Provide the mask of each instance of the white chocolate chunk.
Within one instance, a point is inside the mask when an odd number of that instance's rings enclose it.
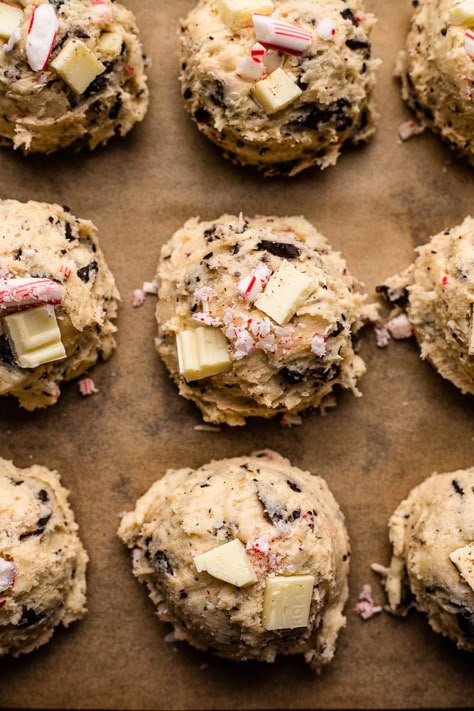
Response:
[[[471,309],[471,317],[470,328],[469,341],[468,352],[469,356],[474,356],[474,303]]]
[[[314,582],[314,576],[308,575],[287,577],[267,577],[264,596],[263,619],[263,627],[268,630],[290,629],[308,626]]]
[[[217,328],[204,326],[192,331],[184,331],[177,334],[178,363],[180,372],[188,382],[203,379],[226,371],[231,368],[231,361],[228,350],[228,343],[222,332]]]
[[[274,10],[274,4],[272,0],[219,0],[221,15],[223,22],[232,29],[238,29],[244,26],[252,24],[252,15],[255,13],[263,15],[271,15]]]
[[[3,320],[3,324],[6,334],[10,341],[14,352],[17,364],[23,368],[33,368],[46,363],[63,359],[67,356],[61,340],[61,335],[54,311],[51,307],[39,307],[7,316]]]
[[[264,292],[255,300],[255,306],[266,314],[280,325],[287,324],[303,304],[316,287],[315,281],[285,259],[269,280]]]
[[[238,587],[246,587],[257,583],[257,577],[246,552],[245,545],[238,539],[235,540],[204,553],[194,557],[194,563],[198,572],[206,572],[215,578],[231,584]]]
[[[302,93],[302,91],[287,73],[281,67],[278,68],[267,77],[258,82],[251,90],[254,97],[262,106],[268,114],[273,114],[285,108],[295,101]]]
[[[123,41],[123,36],[117,32],[106,32],[101,35],[97,44],[97,49],[100,54],[110,57],[117,57],[121,53]]]
[[[68,41],[59,54],[51,64],[62,79],[78,94],[82,94],[96,77],[105,71],[105,67],[98,59],[85,43],[78,39],[74,38]]]
[[[21,10],[12,6],[8,5],[4,3],[0,3],[0,39],[7,41],[19,26],[22,19],[23,14]]]
[[[454,25],[472,27],[474,27],[474,0],[456,0],[451,6],[449,18],[449,22]]]
[[[461,576],[472,589],[474,592],[474,542],[449,554],[450,559],[457,568]]]

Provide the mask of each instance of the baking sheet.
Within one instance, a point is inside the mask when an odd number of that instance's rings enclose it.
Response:
[[[369,146],[347,152],[336,167],[321,174],[314,170],[292,180],[265,180],[252,171],[233,168],[196,130],[182,108],[177,80],[174,33],[179,18],[191,8],[194,0],[127,0],[141,25],[144,44],[153,61],[150,73],[152,100],[148,119],[130,136],[90,155],[24,159],[7,151],[0,152],[0,196],[66,203],[76,215],[92,219],[99,226],[101,242],[124,299],[119,321],[119,348],[112,360],[92,371],[100,394],[83,401],[74,384],[66,386],[58,405],[37,414],[22,413],[12,401],[0,402],[0,455],[23,467],[35,462],[58,469],[71,492],[72,501],[91,560],[89,571],[89,615],[66,631],[59,631],[50,645],[20,660],[0,662],[0,706],[4,708],[187,709],[342,709],[471,707],[474,688],[473,659],[430,631],[423,618],[413,612],[405,622],[383,614],[364,624],[352,611],[363,582],[373,583],[377,602],[383,597],[368,564],[389,559],[385,521],[408,490],[434,471],[447,471],[472,465],[474,459],[473,398],[464,397],[419,359],[415,344],[405,341],[380,351],[369,333],[360,350],[368,365],[361,400],[340,393],[338,407],[322,419],[316,412],[306,417],[303,426],[283,431],[277,422],[253,422],[246,428],[213,434],[194,431],[201,418],[192,404],[180,399],[152,348],[155,330],[153,297],[139,311],[131,308],[131,292],[153,276],[160,246],[190,215],[212,220],[225,212],[304,214],[345,254],[350,267],[372,293],[376,283],[409,264],[414,247],[442,229],[460,222],[472,210],[473,172],[429,133],[399,147],[397,126],[410,115],[400,101],[398,87],[391,77],[395,57],[407,30],[411,6],[404,0],[371,0],[380,21],[373,35],[375,54],[383,59],[376,90],[381,117],[377,136]],[[324,475],[346,514],[353,547],[348,625],[341,637],[334,663],[317,679],[298,658],[278,660],[275,665],[235,665],[164,640],[169,629],[156,620],[144,589],[132,578],[128,553],[115,536],[119,516],[169,467],[199,466],[211,458],[241,455],[262,447],[276,448],[298,465]]]

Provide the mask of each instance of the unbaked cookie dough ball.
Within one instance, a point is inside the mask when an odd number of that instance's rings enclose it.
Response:
[[[464,393],[474,393],[474,220],[468,216],[461,225],[444,231],[431,239],[429,243],[417,249],[418,255],[413,265],[401,274],[386,281],[384,285],[378,287],[378,291],[383,292],[391,303],[406,311],[410,326],[420,345],[422,358],[428,360],[442,376],[453,383]]]
[[[88,557],[78,536],[78,527],[67,499],[68,493],[61,483],[57,473],[36,465],[23,469],[16,468],[11,462],[0,459],[0,657],[9,654],[15,656],[30,652],[49,641],[58,625],[66,626],[83,617],[86,611],[86,582],[85,573]]]
[[[91,149],[107,142],[113,135],[126,135],[137,121],[143,121],[148,105],[148,93],[141,45],[133,14],[120,4],[107,0],[1,0],[0,5],[0,143],[29,152],[50,153],[67,147],[78,148],[87,146]]]
[[[365,371],[364,361],[354,352],[353,338],[371,312],[340,254],[332,250],[323,236],[302,217],[262,217],[248,218],[225,215],[213,222],[188,221],[162,249],[158,272],[159,288],[157,349],[183,396],[194,401],[201,410],[205,421],[242,426],[250,416],[268,417],[287,412],[296,413],[310,407],[317,407],[338,384],[358,395],[357,382]]]
[[[295,175],[304,169],[316,165],[322,169],[335,164],[344,144],[356,144],[369,139],[375,131],[375,113],[372,95],[378,61],[371,58],[370,33],[375,21],[373,16],[365,12],[359,0],[251,0],[246,3],[235,0],[200,0],[182,24],[179,45],[182,91],[186,108],[204,134],[222,149],[226,157],[237,163],[256,166],[267,175]]]
[[[0,216],[3,237],[0,241],[0,395],[13,395],[27,411],[55,404],[60,396],[59,384],[82,375],[100,359],[108,359],[115,348],[114,323],[119,295],[112,275],[99,248],[94,225],[88,221],[75,218],[66,207],[35,202],[22,203],[12,200],[0,201]]]
[[[433,630],[451,638],[461,648],[474,653],[474,467],[466,470],[434,475],[412,490],[407,499],[402,502],[389,521],[389,533],[393,551],[393,556],[389,569],[373,566],[384,574],[390,610],[397,614],[406,615],[411,605],[425,613]]]
[[[396,72],[402,82],[402,97],[415,112],[421,122],[429,127],[447,141],[474,164],[474,109],[472,84],[474,51],[474,12],[470,0],[421,0],[416,5],[408,37],[406,50],[401,52],[398,58]]]
[[[138,501],[134,511],[123,516],[118,534],[131,550],[135,577],[146,584],[160,620],[173,624],[175,638],[230,659],[273,662],[277,655],[304,654],[306,660],[316,671],[332,660],[339,630],[346,624],[343,610],[348,594],[348,578],[350,547],[342,513],[323,479],[292,466],[286,459],[269,450],[243,457],[212,462],[196,470],[188,469],[169,471]]]

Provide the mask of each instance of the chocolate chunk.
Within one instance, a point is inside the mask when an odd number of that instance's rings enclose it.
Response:
[[[45,516],[38,519],[37,523],[37,527],[34,531],[25,533],[19,536],[19,540],[22,541],[32,537],[38,536],[42,535],[48,523],[52,516],[52,512],[51,512]]]
[[[152,564],[156,571],[163,574],[170,575],[174,575],[173,569],[168,556],[166,552],[159,549],[154,555],[152,560]]]
[[[116,100],[112,107],[111,108],[108,114],[108,119],[113,120],[117,119],[120,113],[122,106],[122,101],[121,94],[118,92],[116,95]]]
[[[210,228],[207,228],[204,232],[204,238],[207,243],[213,242],[216,237],[216,227],[215,225]]]
[[[289,515],[287,521],[291,523],[292,522],[293,522],[301,517],[301,509],[296,509]]]
[[[296,492],[301,493],[302,490],[299,487],[294,481],[288,479],[286,482],[292,491]]]
[[[293,370],[287,367],[283,367],[279,372],[279,376],[280,374],[288,384],[293,385],[301,383],[305,378],[306,373],[297,371],[298,370]]]
[[[88,283],[90,281],[91,277],[95,279],[98,272],[98,263],[94,260],[87,265],[77,270],[77,275],[84,283]]]
[[[210,93],[209,97],[212,102],[218,107],[225,108],[225,84],[220,80],[216,80],[214,84],[214,90]]]
[[[15,357],[11,348],[8,338],[4,335],[0,335],[0,361],[3,365],[14,366],[15,364]]]
[[[386,285],[380,285],[375,287],[376,293],[382,294],[391,304],[397,305],[403,308],[408,305],[409,301],[409,293],[407,288],[397,289],[389,287]]]
[[[211,125],[211,113],[202,107],[198,107],[193,115],[196,122],[200,124]]]
[[[354,26],[358,27],[358,22],[351,9],[347,8],[340,13],[343,18],[347,20],[350,20]]]
[[[348,48],[354,51],[370,49],[370,44],[368,40],[364,39],[355,38],[347,39],[345,43]]]
[[[261,251],[267,251],[274,255],[284,259],[294,259],[299,257],[301,253],[300,249],[294,245],[289,243],[266,240],[262,240],[257,246],[257,249]]]
[[[49,500],[49,496],[48,492],[44,489],[42,489],[38,492],[37,496],[40,501],[44,503],[47,503]]]
[[[75,238],[72,232],[72,228],[69,222],[65,222],[65,239],[68,241],[73,241],[76,239]]]
[[[461,612],[456,615],[457,623],[461,631],[465,636],[470,638],[474,637],[474,613],[468,610],[464,610],[466,611]]]
[[[183,97],[185,100],[189,100],[192,98],[193,94],[192,90],[189,87],[185,89],[183,93]]]
[[[464,496],[464,490],[459,484],[457,480],[453,479],[452,481],[452,485],[455,492],[461,496]]]
[[[19,261],[21,259],[23,251],[22,252],[22,248],[19,248],[16,253],[15,252],[14,259],[15,261]]]
[[[182,599],[180,600],[188,598],[188,594],[185,590],[181,590],[179,594],[179,598]]]
[[[29,627],[35,625],[44,620],[47,616],[49,612],[45,611],[37,612],[29,608],[24,607],[21,617],[16,626],[19,627]]]
[[[320,125],[335,122],[337,129],[342,130],[352,125],[353,118],[348,114],[348,110],[352,105],[348,99],[341,98],[329,105],[315,104],[309,104],[305,107],[303,107],[302,112],[298,118],[289,125],[289,127],[297,127],[317,130]]]

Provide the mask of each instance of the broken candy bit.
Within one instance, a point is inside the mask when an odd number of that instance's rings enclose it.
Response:
[[[194,562],[198,572],[205,572],[218,579],[238,587],[246,587],[257,583],[257,577],[251,564],[244,545],[239,539],[235,540],[194,557]]]
[[[291,263],[285,260],[269,280],[265,290],[255,302],[255,306],[266,314],[280,325],[287,324],[316,287],[314,281]]]
[[[12,588],[14,584],[17,571],[17,567],[15,563],[8,561],[1,557],[0,558],[0,594]]]
[[[266,73],[266,68],[264,63],[261,58],[255,57],[246,57],[238,63],[235,74],[245,81],[252,82],[260,80]]]
[[[313,588],[315,580],[313,575],[300,575],[302,576],[284,577],[280,576],[276,577],[269,576],[266,580],[263,613],[263,627],[268,630],[290,629],[308,626]]]
[[[33,71],[39,71],[45,68],[53,48],[59,25],[54,7],[48,3],[37,5],[34,9],[26,41],[26,53],[29,65]]]
[[[121,52],[123,41],[123,36],[117,32],[106,32],[101,35],[97,44],[97,49],[100,54],[112,58],[117,57]]]
[[[461,576],[472,589],[474,592],[474,542],[473,542],[449,554],[449,558],[458,570]]]
[[[318,357],[322,358],[326,355],[327,351],[326,345],[327,339],[326,335],[316,334],[312,337],[311,347],[312,353]]]
[[[15,359],[18,365],[23,368],[33,368],[46,363],[64,359],[67,355],[61,340],[61,335],[54,311],[51,307],[43,306],[7,316],[2,320],[8,338],[15,354]]]
[[[426,127],[412,120],[410,120],[401,124],[398,129],[399,135],[401,141],[406,141],[418,135],[423,134]]]
[[[40,304],[59,305],[61,302],[61,290],[59,284],[49,278],[25,278],[0,279],[0,313],[11,308],[15,308],[27,306],[34,306]]]
[[[284,53],[295,55],[301,55],[311,45],[312,37],[309,33],[301,29],[295,25],[275,17],[267,17],[257,14],[253,14],[253,22],[257,41],[266,47],[280,51]]]
[[[82,378],[78,383],[78,388],[81,396],[86,397],[90,396],[99,392],[95,385],[94,381],[90,378]]]
[[[253,270],[253,272],[248,276],[243,278],[239,283],[237,288],[241,296],[247,301],[252,302],[256,299],[261,292],[263,287],[268,281],[272,273],[270,269],[265,265],[261,264]]]
[[[466,31],[465,34],[464,41],[464,45],[466,53],[472,58],[474,58],[474,32],[470,31]]]
[[[254,97],[261,104],[265,111],[269,114],[275,113],[285,108],[295,101],[302,93],[302,91],[287,73],[283,69],[278,68],[267,77],[258,82],[251,90]]]
[[[204,326],[192,331],[184,331],[177,334],[177,345],[179,369],[187,382],[203,379],[229,370],[232,366],[228,351],[226,338],[218,328]]]
[[[13,33],[16,31],[19,26],[22,19],[23,13],[20,9],[4,3],[0,3],[0,39],[8,41]]]
[[[137,308],[143,305],[145,300],[145,294],[143,290],[141,289],[135,289],[132,296],[132,304],[133,308]]]
[[[455,0],[451,5],[449,19],[449,23],[460,26],[474,27],[474,0]]]
[[[84,42],[74,37],[68,41],[51,65],[65,82],[78,94],[82,94],[96,77],[105,71],[105,66],[99,61],[95,55]]]
[[[412,326],[408,318],[405,314],[401,314],[396,317],[391,319],[386,325],[387,328],[391,336],[396,340],[401,340],[409,338],[413,335],[414,331]]]
[[[238,29],[246,25],[250,25],[252,20],[252,14],[257,13],[264,15],[271,15],[274,10],[274,3],[270,0],[219,0],[221,15],[223,22],[232,29]]]
[[[365,584],[359,594],[357,606],[353,610],[358,613],[363,620],[366,621],[370,619],[377,614],[381,613],[384,609],[380,606],[376,606],[372,596],[372,590],[371,585]]]
[[[328,19],[324,19],[319,22],[316,28],[316,32],[320,38],[327,41],[333,39],[336,33],[336,28],[332,20]]]

